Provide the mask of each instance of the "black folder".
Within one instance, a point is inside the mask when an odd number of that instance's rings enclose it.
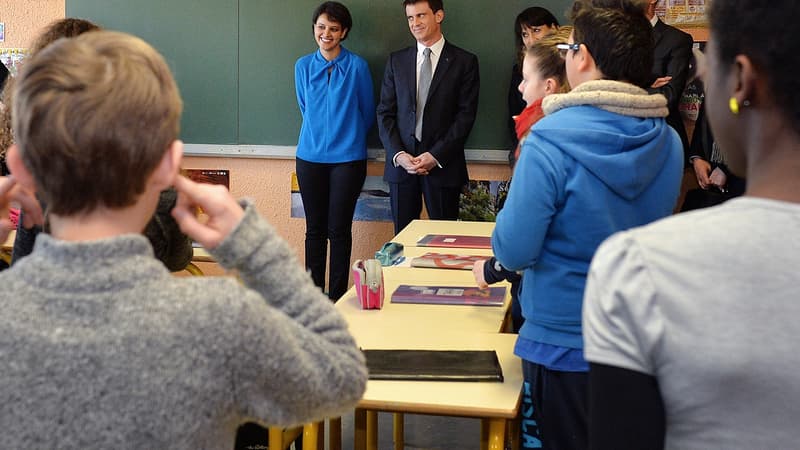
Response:
[[[485,381],[502,382],[504,377],[495,350],[447,350],[443,351],[435,350],[376,350],[363,350],[369,371],[369,379],[378,380],[454,381]]]

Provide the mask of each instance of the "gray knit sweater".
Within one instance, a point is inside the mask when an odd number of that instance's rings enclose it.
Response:
[[[33,253],[10,269],[0,273],[2,296],[0,319],[0,449],[68,448],[103,449],[141,448],[232,449],[237,425],[251,419],[266,425],[290,425],[343,413],[353,407],[364,391],[368,374],[362,357],[343,319],[300,267],[285,241],[248,205],[243,221],[212,254],[224,267],[237,270],[247,288],[230,277],[173,277],[153,255],[147,239],[136,234],[83,243],[57,241],[48,235],[40,235]]]

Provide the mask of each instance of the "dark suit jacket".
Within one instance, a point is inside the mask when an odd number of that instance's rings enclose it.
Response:
[[[665,76],[671,76],[672,80],[666,85],[657,89],[648,89],[652,93],[661,93],[667,98],[669,110],[667,122],[678,132],[686,152],[689,146],[686,130],[678,109],[679,101],[689,76],[689,68],[692,55],[692,45],[693,41],[692,36],[659,20],[653,28],[653,34],[655,45],[654,54],[653,79]]]
[[[0,92],[4,86],[6,79],[9,75],[9,72],[5,65],[1,62],[0,63]]]
[[[417,150],[415,142],[416,78],[417,45],[390,54],[382,83],[380,103],[377,108],[378,125],[380,137],[386,151],[386,160],[384,180],[391,183],[399,183],[411,176],[401,167],[393,167],[393,156],[401,150],[413,155],[429,151],[438,161],[443,168],[434,168],[427,177],[432,185],[454,187],[464,185],[468,180],[464,151],[464,145],[476,118],[479,90],[479,70],[477,56],[446,42],[433,75],[424,113],[421,144]]]

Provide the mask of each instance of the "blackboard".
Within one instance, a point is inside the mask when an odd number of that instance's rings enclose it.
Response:
[[[317,49],[312,33],[311,13],[320,2],[313,0],[66,0],[66,16],[89,19],[106,28],[129,32],[145,39],[164,55],[174,72],[184,100],[181,137],[185,142],[199,144],[296,145],[301,120],[294,91],[293,67],[296,59]],[[514,59],[513,21],[520,10],[532,5],[529,1],[446,0],[443,33],[450,42],[477,54],[480,63],[481,87],[478,118],[466,147],[476,149],[509,149],[506,101],[511,69]],[[367,59],[371,69],[377,100],[386,58],[390,52],[413,44],[400,0],[343,0],[353,15],[354,28],[343,45]],[[562,22],[572,0],[546,0],[535,3],[552,11]],[[380,147],[376,132],[371,134],[370,147]]]

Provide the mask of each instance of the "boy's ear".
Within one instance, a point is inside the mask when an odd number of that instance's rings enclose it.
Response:
[[[163,190],[168,188],[173,185],[175,178],[179,172],[183,154],[183,141],[176,140],[171,143],[155,170],[151,177],[151,181],[156,184],[159,190]]]
[[[583,44],[581,44],[581,49],[582,51],[578,53],[578,70],[582,72],[586,72],[590,71],[595,68],[595,64],[594,60],[592,56],[589,52],[587,47]]]
[[[10,171],[17,183],[32,191],[35,191],[35,181],[32,175],[23,162],[17,144],[12,144],[6,152],[6,163]]]
[[[574,62],[576,71],[580,74],[580,78],[584,81],[602,79],[604,75],[597,66],[593,56],[585,45],[581,43],[581,51],[573,53],[573,57],[576,58]]]

